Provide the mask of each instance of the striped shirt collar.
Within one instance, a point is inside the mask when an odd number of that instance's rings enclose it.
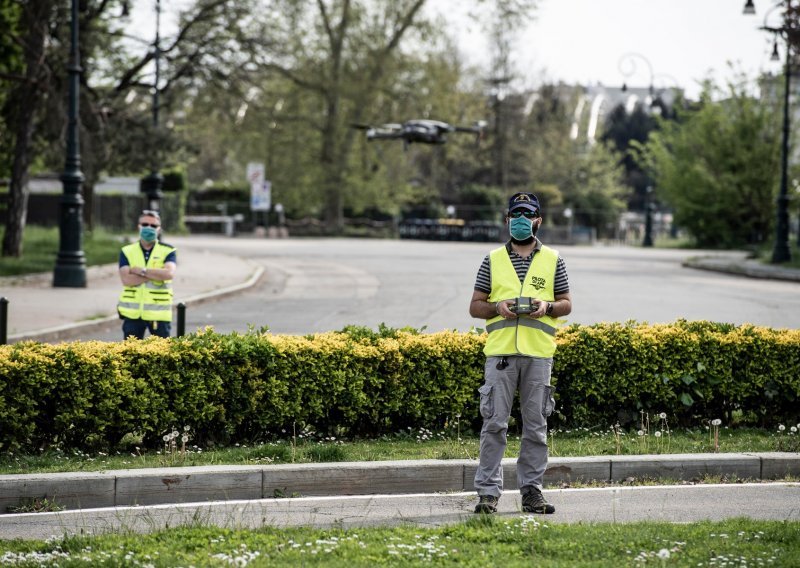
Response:
[[[535,245],[530,257],[525,258],[532,258],[535,254],[541,250],[542,244],[540,240],[536,237],[534,237]],[[512,245],[512,241],[508,240],[505,245],[507,251],[510,257],[513,254],[521,258],[523,258],[513,250]]]

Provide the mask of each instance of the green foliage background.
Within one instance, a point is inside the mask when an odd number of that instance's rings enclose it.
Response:
[[[645,164],[656,181],[656,196],[673,207],[676,224],[687,229],[701,248],[734,248],[766,241],[771,235],[780,166],[780,129],[779,114],[773,106],[756,99],[748,93],[746,83],[729,85],[724,99],[716,103],[711,100],[712,94],[719,94],[714,84],[707,84],[700,105],[678,113],[678,121],[662,123],[660,130],[653,132],[645,145],[638,144],[639,161]]]

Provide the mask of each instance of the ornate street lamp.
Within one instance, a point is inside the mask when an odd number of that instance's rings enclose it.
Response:
[[[788,167],[790,124],[790,88],[792,49],[789,34],[790,30],[786,21],[782,26],[777,28],[767,26],[765,17],[765,24],[761,29],[768,31],[776,37],[781,37],[785,39],[786,43],[785,66],[784,71],[785,78],[784,87],[783,114],[782,151],[781,162],[781,179],[776,211],[776,230],[775,241],[772,256],[772,263],[783,263],[791,260],[791,253],[789,245],[788,182]],[[755,14],[755,8],[752,0],[748,0],[744,9],[744,14]],[[791,0],[786,0],[775,5],[773,9],[781,5],[785,5],[785,13],[791,13]],[[777,41],[773,47],[773,58],[777,57]],[[768,17],[772,10],[766,13]]]
[[[67,131],[65,169],[61,177],[63,191],[60,203],[59,231],[60,239],[53,280],[53,287],[86,287],[86,265],[85,256],[82,250],[82,225],[83,199],[81,194],[84,177],[81,170],[78,121],[79,115],[79,88],[81,71],[79,49],[79,19],[78,0],[71,0],[71,39],[70,60],[68,65],[69,81],[68,124]]]
[[[618,67],[625,79],[621,91],[627,91],[627,78],[635,74],[637,69],[636,60],[644,62],[649,73],[649,85],[650,105],[653,106],[653,97],[655,94],[655,88],[654,81],[656,76],[649,60],[644,56],[638,53],[632,52],[622,55],[618,63]],[[645,202],[645,228],[642,243],[642,247],[652,247],[654,243],[653,236],[653,214],[656,207],[652,196],[653,187],[648,185],[646,189]],[[663,76],[675,80],[669,75],[663,74]]]
[[[152,169],[150,174],[142,179],[142,191],[146,194],[148,202],[148,209],[159,211],[159,202],[163,195],[162,190],[164,180],[163,176],[159,171],[157,150],[153,149],[152,161],[151,164]],[[161,11],[160,0],[156,0],[156,31],[153,46],[155,70],[155,74],[153,90],[152,111],[153,128],[155,132],[159,126],[160,53],[160,17]]]
[[[649,72],[649,91],[651,96],[654,92],[654,84],[653,86],[654,77],[653,68],[649,60],[644,56],[638,53],[632,52],[621,55],[618,63],[618,68],[626,80],[623,83],[622,90],[623,92],[627,91],[627,79],[636,73],[637,69],[636,59],[637,59],[645,63]]]

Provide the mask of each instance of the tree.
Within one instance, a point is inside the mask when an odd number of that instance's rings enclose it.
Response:
[[[11,114],[11,109],[6,107],[10,84],[21,79],[24,71],[20,46],[12,40],[12,36],[19,33],[18,27],[20,20],[20,4],[3,0],[0,4],[0,29],[14,31],[10,33],[3,33],[0,37],[0,109],[4,109],[0,113],[0,179],[10,176],[11,171],[13,138],[8,118]]]
[[[577,185],[566,192],[568,199],[574,210],[576,222],[581,225],[595,228],[600,235],[613,236],[619,215],[626,207],[625,199],[630,192],[624,184],[624,169],[621,164],[620,155],[610,144],[595,144],[590,151],[579,159],[577,165]]]
[[[4,79],[13,79],[14,83],[3,108],[3,118],[11,133],[13,151],[6,224],[2,247],[3,256],[20,256],[22,251],[22,235],[27,214],[27,190],[28,170],[33,158],[33,146],[36,115],[47,95],[46,85],[49,80],[50,69],[46,63],[46,48],[56,2],[49,0],[38,0],[20,4],[18,34],[14,40],[23,46],[22,60],[24,69],[20,75],[6,75]]]
[[[637,162],[630,151],[632,142],[645,143],[649,135],[656,127],[656,118],[646,111],[643,104],[637,104],[631,113],[628,113],[623,104],[619,104],[612,111],[607,118],[602,140],[611,143],[622,156],[622,164],[625,170],[625,182],[632,189],[628,206],[634,210],[643,211],[645,207],[647,187],[652,185],[652,181]]]
[[[673,207],[676,223],[687,230],[701,247],[728,248],[764,242],[771,231],[779,167],[780,120],[777,109],[748,95],[745,81],[741,79],[727,86],[727,98],[714,103],[711,96],[719,90],[711,83],[706,85],[698,108],[679,111],[677,121],[664,123],[660,131],[653,133],[646,144],[636,146],[637,158],[648,170],[656,182],[656,195]]]
[[[165,150],[172,147],[169,133],[148,126],[140,102],[128,95],[152,89],[154,85],[143,78],[154,56],[152,49],[140,57],[130,56],[120,45],[119,10],[128,0],[88,0],[79,4],[79,31],[81,46],[81,117],[82,169],[86,179],[84,189],[89,193],[98,174],[107,164],[124,163],[134,169],[156,157],[159,161]],[[8,217],[2,251],[4,256],[20,256],[27,209],[27,179],[30,166],[35,156],[55,170],[63,164],[63,145],[51,144],[63,136],[65,119],[66,66],[71,21],[67,10],[69,3],[63,0],[32,0],[16,3],[19,7],[19,26],[10,28],[12,43],[22,46],[23,73],[3,74],[2,78],[13,82],[2,118],[11,128],[14,148],[10,183]],[[177,86],[200,74],[202,66],[214,66],[219,77],[235,66],[226,58],[240,19],[250,11],[248,0],[199,0],[182,18],[177,33],[162,48],[166,71],[160,91],[166,97]],[[42,151],[36,146],[39,140],[49,141]]]
[[[421,10],[426,0],[380,0],[370,3],[353,0],[317,0],[314,5],[284,0],[278,3],[280,9],[270,13],[270,21],[262,25],[283,49],[257,52],[252,63],[287,79],[316,99],[320,110],[316,115],[315,126],[319,134],[319,161],[322,169],[319,184],[325,195],[324,215],[329,226],[339,230],[343,225],[343,208],[349,156],[356,134],[346,122],[360,122],[377,98],[384,79],[392,75],[401,44],[412,29],[420,28]],[[296,29],[303,29],[305,33],[299,35]]]

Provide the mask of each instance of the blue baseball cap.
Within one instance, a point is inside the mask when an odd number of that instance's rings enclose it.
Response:
[[[509,212],[517,209],[527,209],[536,212],[540,212],[540,205],[537,197],[533,193],[521,192],[517,192],[509,199],[508,210]]]

